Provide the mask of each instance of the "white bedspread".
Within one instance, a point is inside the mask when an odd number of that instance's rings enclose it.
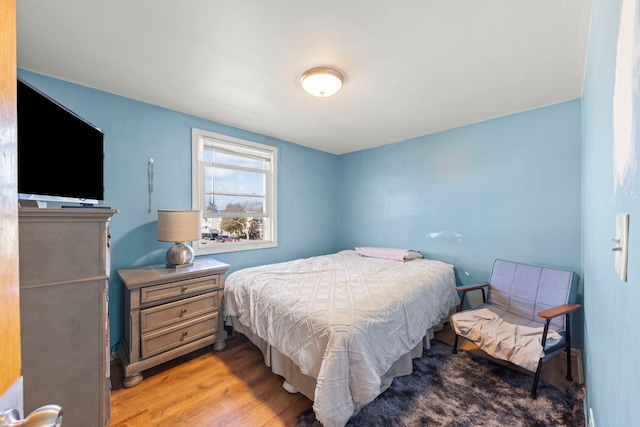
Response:
[[[455,288],[453,266],[438,261],[419,259],[406,262],[361,257],[353,249],[333,254],[250,268],[234,272],[227,277],[225,288],[225,307],[227,315],[236,316],[241,323],[295,362],[303,373],[317,379],[313,409],[325,427],[343,426],[354,412],[357,404],[367,404],[380,393],[381,377],[397,359],[417,345],[430,327],[439,323],[459,301]]]

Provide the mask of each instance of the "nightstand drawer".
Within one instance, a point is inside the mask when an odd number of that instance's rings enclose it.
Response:
[[[155,329],[172,325],[218,310],[220,305],[220,295],[218,291],[214,291],[201,295],[141,310],[140,313],[141,333],[145,333]]]
[[[211,275],[213,276],[202,277],[179,281],[166,284],[146,287],[141,288],[141,304],[145,304],[182,296],[195,293],[216,289],[220,286],[220,275]]]
[[[143,359],[169,350],[186,344],[208,335],[212,335],[217,330],[218,318],[218,311],[210,315],[200,318],[165,329],[158,330],[148,334],[142,335],[141,346],[141,356]]]

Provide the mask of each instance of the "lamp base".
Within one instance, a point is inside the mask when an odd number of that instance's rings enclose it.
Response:
[[[181,264],[174,264],[166,263],[166,268],[173,269],[179,269],[187,267],[193,266],[193,265],[192,261],[191,263]]]
[[[183,242],[177,242],[172,246],[170,247],[166,254],[166,264],[167,268],[176,268],[187,267],[191,266],[194,258],[194,252],[192,248]]]

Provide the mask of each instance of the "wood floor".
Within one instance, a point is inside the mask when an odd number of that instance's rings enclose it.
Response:
[[[243,336],[237,335],[228,340],[227,349],[215,352],[209,347],[144,372],[145,379],[135,388],[121,388],[122,374],[117,364],[112,366],[111,427],[146,427],[167,426],[212,427],[216,426],[227,427],[294,426],[297,415],[312,406],[312,402],[301,394],[290,394],[282,388],[282,378],[272,373],[265,365],[260,351]],[[564,378],[566,371],[566,360],[563,353],[544,364],[542,375],[543,380],[565,387],[569,384]],[[449,343],[453,343],[453,336],[447,324],[444,329],[436,334],[436,339]],[[461,340],[459,348],[476,351],[471,343]],[[573,363],[574,380],[578,380],[577,364]]]

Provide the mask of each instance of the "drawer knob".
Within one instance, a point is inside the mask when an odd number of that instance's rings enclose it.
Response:
[[[185,337],[189,334],[188,333],[187,331],[183,331],[182,334],[182,339],[187,338]]]
[[[182,308],[180,315],[181,316],[187,313],[187,309],[186,308]]]
[[[183,285],[181,289],[182,289],[182,292],[186,292],[188,290],[188,286],[184,285]]]

